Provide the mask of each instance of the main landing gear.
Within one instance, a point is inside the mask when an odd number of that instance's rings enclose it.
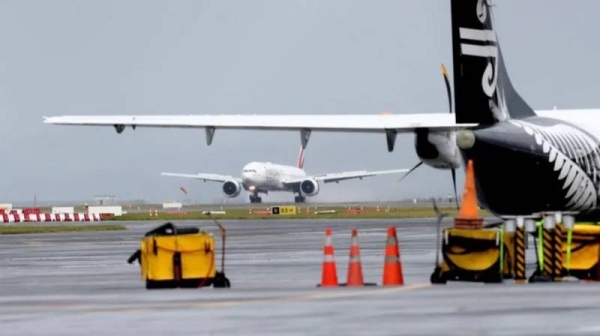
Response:
[[[305,197],[301,196],[295,196],[295,203],[304,203],[305,201]]]
[[[262,198],[257,195],[250,195],[249,198],[250,198],[250,202],[253,203],[262,203]]]

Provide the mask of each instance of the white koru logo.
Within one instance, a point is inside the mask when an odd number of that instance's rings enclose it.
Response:
[[[487,4],[487,0],[478,0],[477,7],[477,16],[481,23],[483,24],[486,22],[487,18],[487,10],[488,6]]]

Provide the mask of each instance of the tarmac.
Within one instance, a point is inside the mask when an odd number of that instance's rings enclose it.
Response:
[[[510,280],[502,284],[450,283],[446,285],[431,285],[428,280],[434,266],[436,227],[434,219],[375,220],[251,221],[223,221],[227,229],[225,272],[233,287],[226,289],[205,288],[147,291],[140,277],[138,263],[127,264],[126,260],[137,248],[142,234],[164,222],[127,222],[128,231],[63,233],[26,235],[0,235],[0,335],[359,335],[600,335],[600,283],[567,283],[515,285]],[[352,288],[315,288],[320,281],[323,256],[324,231],[326,227],[332,227],[339,282],[345,283],[351,228],[358,228],[363,270],[365,281],[378,283],[376,287]],[[405,285],[397,287],[381,287],[386,228],[394,224],[398,232]],[[218,233],[213,224],[205,221],[186,221],[175,224],[199,226]],[[527,251],[531,263],[534,253],[532,248]]]

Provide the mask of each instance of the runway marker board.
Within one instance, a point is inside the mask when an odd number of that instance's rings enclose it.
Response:
[[[295,215],[297,214],[297,210],[295,206],[273,206],[271,210],[272,215]]]

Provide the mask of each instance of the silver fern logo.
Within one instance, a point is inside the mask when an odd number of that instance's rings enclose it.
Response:
[[[495,119],[499,121],[506,121],[508,118],[508,110],[505,96],[504,87],[501,85],[496,88],[496,97],[497,105],[493,98],[489,99],[490,109]],[[494,67],[497,68],[497,58]]]
[[[537,145],[541,147],[544,154],[548,154],[548,159],[554,170],[558,174],[557,179],[563,183],[563,188],[566,192],[565,196],[566,206],[569,210],[586,211],[594,210],[597,205],[598,192],[596,190],[600,164],[600,151],[597,141],[586,134],[569,125],[561,124],[550,126],[541,126],[518,120],[508,120],[513,124],[524,129],[526,133],[534,138]]]

